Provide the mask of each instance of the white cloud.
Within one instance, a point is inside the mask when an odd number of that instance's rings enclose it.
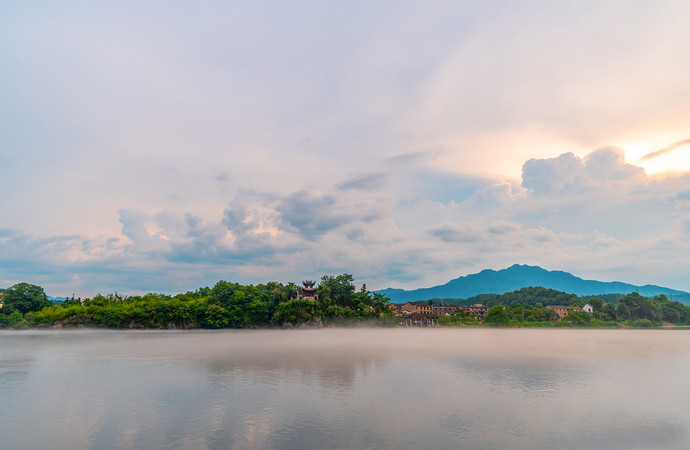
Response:
[[[10,279],[33,276],[61,290],[78,282],[83,290],[190,289],[224,278],[253,281],[315,277],[324,272],[353,272],[370,285],[400,283],[410,287],[441,282],[472,270],[521,263],[542,263],[554,268],[588,271],[592,267],[651,282],[664,278],[684,288],[682,248],[690,225],[688,167],[678,158],[678,177],[648,177],[641,168],[626,162],[622,150],[603,146],[655,137],[634,150],[641,156],[687,138],[685,118],[690,115],[687,2],[537,2],[509,5],[504,2],[350,3],[337,6],[297,1],[288,5],[208,1],[187,4],[112,2],[77,5],[48,3],[8,5],[0,19],[1,98],[0,111],[0,208],[5,235],[0,238],[0,266]],[[635,247],[651,256],[633,256]],[[663,155],[672,159],[680,150]]]
[[[291,193],[241,191],[214,220],[167,210],[150,213],[139,210],[120,210],[121,240],[94,239],[72,236],[38,239],[6,229],[0,241],[5,249],[1,260],[7,265],[20,255],[27,275],[41,266],[48,284],[55,289],[114,290],[188,290],[226,278],[247,282],[286,281],[329,273],[350,272],[371,287],[401,286],[416,287],[442,283],[457,276],[490,267],[499,268],[518,263],[536,264],[552,269],[572,270],[579,275],[632,282],[666,284],[685,290],[683,269],[688,247],[690,177],[648,178],[642,170],[626,163],[618,150],[597,150],[582,159],[570,154],[544,160],[530,160],[525,165],[524,187],[512,181],[452,179],[449,173],[404,169],[381,176],[388,182],[380,185],[368,173],[337,182],[320,194],[298,191]],[[395,186],[415,178],[418,187],[402,192]],[[375,190],[342,189],[353,182]],[[469,192],[451,200],[459,186]]]

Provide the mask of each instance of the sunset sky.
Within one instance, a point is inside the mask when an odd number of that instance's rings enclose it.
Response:
[[[29,1],[0,3],[0,288],[24,281],[43,286],[49,295],[91,296],[97,293],[182,292],[224,280],[246,283],[298,281],[347,272],[371,289],[426,287],[487,268],[500,269],[516,263],[567,271],[584,278],[690,289],[690,1],[347,1],[236,2],[228,1]]]

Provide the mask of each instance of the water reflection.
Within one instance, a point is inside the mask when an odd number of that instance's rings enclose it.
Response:
[[[687,447],[689,418],[684,403],[689,391],[685,381],[690,371],[690,334],[675,332],[646,332],[581,330],[358,329],[352,330],[288,330],[193,332],[101,332],[97,331],[0,333],[0,433],[7,448],[163,447],[192,448],[466,448],[682,448]]]

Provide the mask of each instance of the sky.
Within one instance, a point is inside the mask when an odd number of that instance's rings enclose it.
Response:
[[[297,0],[291,2],[179,1],[0,1],[0,288],[24,281],[43,286],[50,296],[90,296],[100,293],[184,292],[225,280],[243,283],[288,282],[350,272],[370,289],[427,287],[488,268],[499,269],[518,263],[568,271],[583,278],[665,286],[690,291],[690,63],[690,4],[686,1],[365,1],[329,2]]]

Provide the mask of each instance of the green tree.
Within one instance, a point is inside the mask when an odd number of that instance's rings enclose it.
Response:
[[[551,322],[556,321],[558,318],[556,311],[550,308],[545,308],[540,312],[543,313],[544,320]]]
[[[636,316],[640,318],[645,318],[651,321],[661,321],[663,314],[662,305],[652,300],[645,300],[640,303]]]
[[[616,313],[620,319],[627,319],[631,317],[631,313],[629,308],[625,303],[619,302],[619,303],[616,309]]]
[[[598,298],[593,298],[588,301],[588,302],[593,308],[594,312],[602,312],[604,307],[604,304],[602,300]]]
[[[675,323],[680,322],[682,315],[682,311],[678,309],[672,305],[663,305],[663,320],[669,322]]]
[[[226,309],[219,305],[215,304],[210,304],[206,310],[203,319],[203,323],[206,327],[215,328],[220,328],[227,327],[230,322],[230,315]]]
[[[322,290],[322,286],[328,288],[328,293],[331,300],[338,306],[349,308],[357,308],[354,279],[352,275],[347,273],[336,276],[323,275],[319,288],[319,295],[321,298]]]
[[[374,293],[370,294],[371,298],[371,302],[370,303],[375,313],[379,314],[383,313],[385,315],[391,315],[393,314],[390,308],[390,299],[384,295],[380,293]]]
[[[612,318],[615,318],[616,312],[616,306],[612,303],[606,303],[604,307],[604,311],[606,315]]]
[[[218,303],[223,306],[226,306],[234,302],[235,298],[235,294],[239,287],[240,286],[234,283],[221,280],[214,285],[210,292],[209,297],[211,303]]]
[[[320,284],[318,287],[318,300],[321,306],[324,310],[333,305],[333,300],[331,296],[331,291],[329,286],[325,284]]]
[[[19,311],[15,310],[7,317],[7,325],[11,326],[15,326],[19,324],[23,321],[23,317],[21,313]]]
[[[638,317],[638,311],[641,305],[646,299],[637,292],[633,292],[626,295],[619,300],[619,305],[623,304],[628,308],[629,314],[628,313],[629,318],[634,318]]]
[[[315,302],[303,299],[296,299],[287,302],[281,303],[276,309],[273,319],[274,323],[279,324],[287,322],[294,325],[307,322],[314,320],[316,316],[320,315],[319,305]]]
[[[18,283],[8,289],[4,298],[4,305],[3,309],[7,308],[4,313],[10,313],[17,311],[23,314],[33,311],[38,311],[47,306],[53,305],[48,299],[42,287],[26,283]]]
[[[561,321],[564,323],[569,323],[575,325],[586,325],[591,322],[592,318],[589,314],[583,311],[570,311],[566,317]]]
[[[490,308],[483,320],[483,323],[490,325],[497,326],[506,326],[510,324],[510,320],[507,312],[503,306],[498,305]]]

